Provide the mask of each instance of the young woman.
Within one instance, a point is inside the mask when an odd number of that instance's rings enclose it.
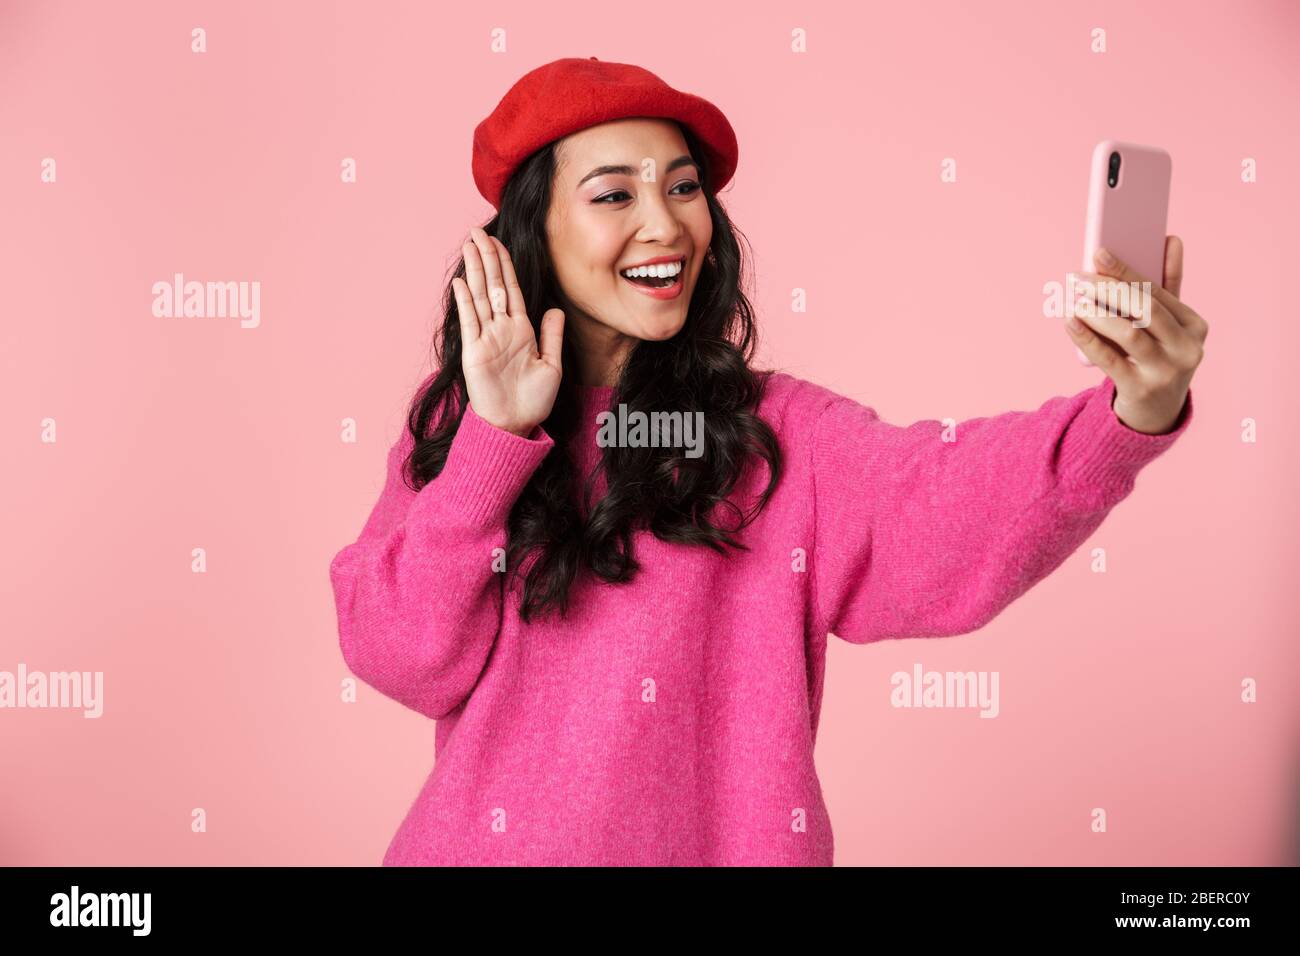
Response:
[[[403,434],[388,454],[388,481],[359,538],[330,564],[343,658],[373,688],[436,721],[434,768],[387,849],[385,865],[452,864],[831,864],[834,842],[813,759],[829,632],[853,643],[973,632],[1064,561],[1132,489],[1139,469],[1171,445],[1191,421],[1190,379],[1201,358],[1207,324],[1178,299],[1182,245],[1173,237],[1149,327],[1104,313],[1069,335],[1108,377],[1097,387],[1026,410],[960,422],[951,441],[938,420],[894,427],[857,402],[783,373],[753,370],[754,321],[741,287],[742,249],[716,194],[735,170],[736,138],[720,111],[639,68],[589,59],[556,60],[523,77],[475,132],[474,179],[498,215],[471,231],[445,301],[438,370],[419,388]],[[638,413],[701,413],[700,454],[626,424]],[[1134,279],[1123,263],[1100,266],[1109,277]]]

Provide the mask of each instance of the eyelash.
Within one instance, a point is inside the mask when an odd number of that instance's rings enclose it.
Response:
[[[620,189],[593,200],[594,204],[614,204],[608,201],[610,197],[622,194],[629,195],[626,190]],[[677,195],[692,195],[697,192],[702,188],[698,182],[692,181],[685,181],[677,185],[681,186],[688,185],[693,188],[684,193],[677,193]]]

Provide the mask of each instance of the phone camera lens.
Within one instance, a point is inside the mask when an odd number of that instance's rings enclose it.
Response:
[[[1109,168],[1108,183],[1110,187],[1116,187],[1118,180],[1118,174],[1121,160],[1119,152],[1111,152],[1109,159]]]

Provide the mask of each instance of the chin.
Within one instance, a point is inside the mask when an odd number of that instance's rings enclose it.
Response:
[[[684,321],[663,325],[658,325],[648,328],[642,328],[637,337],[648,341],[662,341],[673,338],[684,326]]]

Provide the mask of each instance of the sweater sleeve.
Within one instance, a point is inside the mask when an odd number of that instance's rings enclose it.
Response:
[[[1184,434],[1192,418],[1191,392],[1171,432],[1153,436],[1130,429],[1113,413],[1114,384],[1111,379],[1070,397],[1053,397],[1035,411],[1016,411],[962,421],[955,426],[955,440],[944,441],[944,426],[935,419],[900,427],[881,421],[874,410],[840,395],[823,407],[813,430],[814,535],[811,585],[817,634],[833,633],[854,644],[882,639],[957,635],[977,630],[1071,555],[1134,486],[1137,472]]]
[[[439,719],[461,705],[477,682],[499,631],[503,599],[502,574],[493,571],[493,549],[506,546],[508,514],[518,495],[554,444],[540,425],[527,439],[498,428],[477,417],[471,405],[464,413],[441,472],[416,493],[403,481],[402,466],[414,443],[409,427],[388,453],[386,484],[358,539],[337,553],[329,566],[337,612],[340,647],[347,666],[357,676],[383,694],[431,718]]]

